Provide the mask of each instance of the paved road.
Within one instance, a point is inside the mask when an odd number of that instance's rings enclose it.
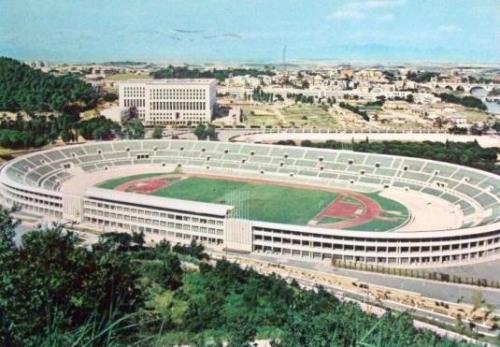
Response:
[[[441,134],[428,134],[406,133],[326,133],[322,134],[314,133],[281,133],[267,134],[259,134],[246,136],[242,136],[238,141],[249,142],[273,142],[281,140],[289,140],[300,141],[304,140],[319,141],[334,140],[342,142],[358,141],[364,141],[367,137],[371,141],[413,141],[417,142],[428,141],[444,142],[448,141],[457,142],[466,142],[477,141],[483,147],[498,147],[500,142],[500,137],[497,135],[485,135],[481,136],[463,135]]]
[[[490,280],[500,281],[500,259],[492,260],[492,261],[474,264],[452,267],[442,267],[438,268],[428,269],[429,271],[433,271],[450,274],[451,275],[458,275],[462,277],[466,277],[483,278]]]
[[[500,290],[487,288],[479,288],[456,284],[422,280],[403,277],[385,275],[338,268],[333,268],[330,264],[317,262],[291,259],[285,259],[262,255],[248,255],[252,258],[299,267],[307,269],[321,271],[358,278],[359,280],[379,285],[421,293],[422,295],[444,301],[455,302],[459,299],[463,302],[472,303],[472,294],[477,291],[481,292],[486,302],[495,306],[500,310]]]
[[[478,141],[484,147],[498,147],[500,142],[500,137],[497,135],[485,135],[481,136],[465,135],[456,135],[444,133],[376,133],[372,132],[354,133],[341,132],[337,133],[318,133],[304,132],[306,133],[296,132],[266,133],[266,129],[217,129],[218,137],[220,141],[228,141],[234,137],[239,137],[245,134],[254,133],[247,137],[240,138],[239,141],[248,142],[265,142],[281,140],[302,140],[306,139],[319,141],[332,140],[350,142],[354,139],[357,141],[364,141],[367,137],[374,141],[403,140],[409,140],[419,142],[433,140],[431,141],[443,142],[447,141],[462,142]],[[164,131],[168,134],[176,133],[181,134],[178,138],[189,139],[195,139],[191,129],[177,129]]]

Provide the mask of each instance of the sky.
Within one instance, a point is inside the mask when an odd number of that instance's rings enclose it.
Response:
[[[379,63],[431,62],[442,63],[500,63],[500,0],[104,0],[0,0],[0,55],[25,60],[40,60],[58,62],[98,62],[124,60],[197,63],[214,62],[278,63],[282,60],[285,45],[287,62],[320,61],[342,63],[356,62]]]

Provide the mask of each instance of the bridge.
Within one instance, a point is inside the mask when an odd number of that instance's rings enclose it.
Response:
[[[488,93],[496,88],[500,88],[500,84],[496,83],[483,84],[477,83],[459,83],[437,82],[431,82],[427,83],[420,84],[421,86],[430,88],[431,89],[450,89],[454,91],[459,91],[462,87],[464,91],[470,93],[476,89],[482,89]]]

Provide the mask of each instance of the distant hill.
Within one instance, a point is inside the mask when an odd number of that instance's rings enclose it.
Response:
[[[75,113],[94,106],[97,99],[97,94],[90,84],[84,82],[73,75],[56,76],[33,68],[23,63],[13,59],[5,57],[0,57],[0,111],[10,111],[15,112],[19,111],[34,112],[49,112],[53,111],[60,112]]]

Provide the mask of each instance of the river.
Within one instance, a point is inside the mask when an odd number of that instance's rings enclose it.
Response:
[[[471,95],[475,97],[480,98],[487,107],[488,112],[489,112],[498,116],[500,116],[500,102],[488,102],[485,100],[487,96],[488,92],[485,90],[481,88],[476,88],[471,91]]]

